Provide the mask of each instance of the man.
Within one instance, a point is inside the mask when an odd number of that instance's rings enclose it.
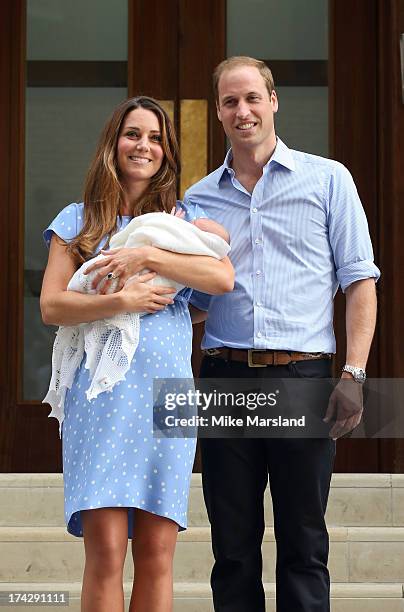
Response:
[[[263,496],[269,478],[273,504],[277,555],[276,578],[278,612],[324,612],[329,611],[328,536],[324,519],[335,452],[335,439],[353,429],[359,423],[362,409],[361,388],[375,325],[376,309],[375,283],[380,273],[374,263],[367,223],[351,174],[340,163],[289,149],[275,134],[274,117],[279,105],[271,73],[264,63],[251,58],[235,57],[220,63],[214,74],[217,115],[232,146],[222,166],[187,190],[185,202],[198,202],[210,217],[223,224],[231,235],[231,258],[236,274],[235,291],[221,296],[208,296],[194,291],[191,309],[195,321],[207,319],[202,347],[206,352],[200,376],[249,378],[330,377],[330,358],[335,349],[333,326],[333,299],[339,284],[346,295],[347,355],[345,371],[331,398],[325,420],[335,420],[328,439],[201,439],[204,493],[211,525],[215,561],[211,581],[216,612],[261,612],[265,609],[261,549],[264,527]],[[345,402],[344,379],[355,379],[356,401]]]

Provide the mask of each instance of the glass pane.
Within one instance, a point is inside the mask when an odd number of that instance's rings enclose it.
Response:
[[[88,60],[108,61],[127,60],[127,0],[67,0],[27,0],[27,60]]]
[[[88,87],[78,86],[72,87],[60,86],[65,64],[58,65],[58,60],[73,62],[73,72],[80,75],[81,61],[93,61],[98,74],[103,78],[103,62],[127,62],[127,0],[92,0],[63,2],[59,0],[27,0],[28,65],[41,64],[42,73],[50,74],[47,80],[52,82],[52,70],[57,76],[58,86],[42,86],[31,76],[26,93],[25,226],[24,350],[23,400],[41,400],[47,391],[51,368],[51,355],[55,329],[44,326],[40,317],[39,300],[43,271],[47,260],[47,250],[42,239],[42,231],[63,207],[72,201],[81,201],[84,177],[105,120],[115,106],[127,96],[127,87],[106,86],[104,77],[100,86]],[[35,69],[31,74],[39,74]]]
[[[227,56],[238,55],[247,55],[266,61],[268,65],[272,69],[279,101],[279,109],[275,119],[277,132],[287,145],[293,148],[324,156],[328,156],[328,89],[326,80],[328,53],[328,0],[249,0],[227,0]],[[302,73],[307,83],[301,84]]]
[[[227,55],[248,55],[260,59],[319,60],[328,58],[328,0],[227,0]]]
[[[276,87],[279,100],[279,109],[275,117],[276,132],[279,136],[290,148],[328,157],[328,87]]]

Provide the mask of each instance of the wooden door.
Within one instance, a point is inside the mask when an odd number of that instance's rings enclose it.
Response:
[[[400,310],[403,299],[403,250],[399,242],[404,230],[404,219],[401,205],[404,192],[404,175],[401,169],[404,162],[403,136],[404,132],[404,111],[400,59],[400,33],[404,31],[404,3],[400,0],[357,0],[350,2],[331,1],[330,8],[331,32],[330,99],[331,111],[330,124],[331,156],[345,164],[352,172],[367,214],[374,247],[375,259],[383,274],[378,285],[378,321],[368,367],[369,376],[398,378],[404,376],[404,361],[402,350],[404,335],[403,319]],[[404,440],[376,440],[343,440],[338,443],[336,467],[337,471],[360,472],[404,472]],[[343,362],[345,337],[343,302],[338,298],[335,318],[339,350],[336,362],[339,368]]]

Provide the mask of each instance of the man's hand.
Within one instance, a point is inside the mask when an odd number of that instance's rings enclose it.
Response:
[[[362,385],[354,381],[348,373],[347,377],[344,373],[330,397],[326,414],[324,418],[324,422],[329,422],[335,419],[335,422],[328,435],[334,440],[345,435],[357,427],[361,420],[363,409],[363,394]]]

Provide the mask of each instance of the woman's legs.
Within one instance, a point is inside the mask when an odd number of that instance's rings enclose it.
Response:
[[[172,612],[173,601],[173,560],[178,531],[178,524],[171,520],[136,508],[134,516],[134,527],[132,545],[132,551],[135,568],[135,576],[129,612]]]
[[[128,542],[128,512],[126,508],[101,508],[81,512],[86,557],[81,598],[81,612],[123,612],[124,608],[123,579],[123,568],[125,560]]]

